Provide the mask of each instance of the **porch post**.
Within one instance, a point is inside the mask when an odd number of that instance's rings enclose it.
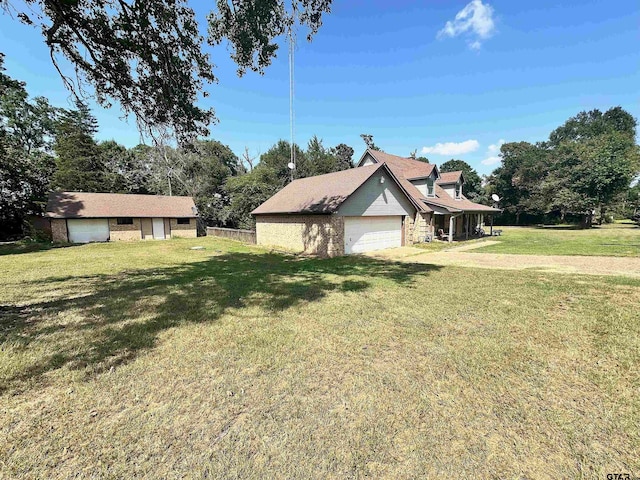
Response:
[[[468,214],[464,216],[466,217],[465,228],[466,232],[465,233],[467,241],[469,237],[470,215],[468,215]]]
[[[449,225],[449,229],[448,242],[452,244],[453,238],[454,220],[455,216],[452,214],[450,217]]]

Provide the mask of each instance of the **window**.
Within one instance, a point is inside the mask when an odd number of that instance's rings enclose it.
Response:
[[[120,217],[122,218],[117,218],[117,225],[133,225],[133,218],[127,217]]]
[[[462,186],[460,183],[457,183],[455,187],[455,197],[456,199],[460,199],[461,198],[461,194]]]
[[[177,224],[180,225],[189,225],[190,223],[190,219],[188,218],[177,218]]]
[[[434,183],[433,179],[429,178],[426,183],[426,193],[427,197],[433,197],[435,196],[434,191]]]

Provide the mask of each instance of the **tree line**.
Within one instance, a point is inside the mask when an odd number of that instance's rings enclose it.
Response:
[[[288,142],[281,140],[260,156],[252,157],[247,149],[240,158],[226,145],[211,139],[190,140],[177,145],[168,134],[157,137],[154,144],[126,148],[114,141],[96,141],[97,121],[85,104],[78,102],[73,109],[54,108],[45,97],[30,98],[25,84],[7,75],[2,66],[4,57],[0,56],[0,239],[24,233],[27,217],[43,213],[48,191],[56,190],[193,196],[198,208],[202,224],[235,228],[253,228],[250,212],[293,179],[338,171],[353,167],[353,147],[343,144],[328,148],[317,136],[312,137],[305,149],[294,144],[295,170],[289,168],[292,150]],[[597,110],[579,113],[551,132],[548,141],[533,144],[525,142],[504,143],[501,147],[501,165],[489,175],[482,178],[465,160],[452,159],[440,165],[441,172],[463,170],[465,178],[465,195],[472,201],[492,205],[491,194],[498,194],[504,213],[498,220],[502,223],[517,223],[578,221],[590,226],[596,212],[598,221],[605,219],[608,212],[630,217],[638,207],[640,186],[630,186],[640,171],[640,156],[635,142],[636,120],[622,108],[614,107],[603,113]],[[361,134],[368,148],[380,149],[369,134]],[[408,156],[426,162],[430,161],[413,151]]]
[[[485,179],[485,194],[496,193],[501,198],[500,206],[505,211],[499,221],[506,223],[579,222],[588,228],[595,219],[599,223],[610,220],[612,214],[621,217],[632,217],[639,207],[640,187],[636,184],[640,170],[640,150],[636,142],[636,119],[620,106],[611,108],[604,113],[596,109],[579,113],[551,132],[547,141],[535,143],[521,142],[504,143],[501,147],[501,165]]]
[[[30,98],[25,84],[8,76],[3,69],[0,55],[0,208],[0,238],[19,236],[26,228],[28,217],[43,213],[49,190],[119,193],[130,193],[193,196],[203,225],[250,228],[254,225],[250,212],[291,180],[351,168],[354,150],[344,143],[328,149],[317,136],[312,137],[305,150],[294,144],[296,166],[293,171],[287,166],[291,160],[291,145],[282,139],[256,159],[247,152],[240,158],[227,146],[216,140],[202,139],[183,142],[178,146],[167,136],[158,137],[152,146],[142,144],[132,148],[126,148],[114,141],[96,141],[97,121],[85,104],[79,103],[72,109],[56,108],[44,97]]]

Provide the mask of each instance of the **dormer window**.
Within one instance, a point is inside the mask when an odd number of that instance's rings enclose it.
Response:
[[[462,184],[460,183],[456,183],[455,188],[455,197],[456,199],[460,199],[462,194]]]
[[[429,197],[433,197],[435,196],[434,185],[434,181],[432,178],[428,178],[426,182],[426,196]]]

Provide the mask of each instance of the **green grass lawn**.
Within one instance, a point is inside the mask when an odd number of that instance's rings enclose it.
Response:
[[[400,264],[356,256],[324,260],[282,255],[220,239],[201,238],[155,242],[97,244],[0,255],[0,478],[203,478],[606,478],[607,473],[624,472],[640,476],[640,320],[640,280]],[[188,249],[203,244],[205,251]]]
[[[576,229],[570,226],[546,227],[493,227],[504,230],[502,236],[490,238],[501,243],[484,247],[471,251],[477,253],[498,253],[544,255],[591,255],[614,256],[640,256],[640,228],[634,224],[626,223],[616,223],[590,229]]]

